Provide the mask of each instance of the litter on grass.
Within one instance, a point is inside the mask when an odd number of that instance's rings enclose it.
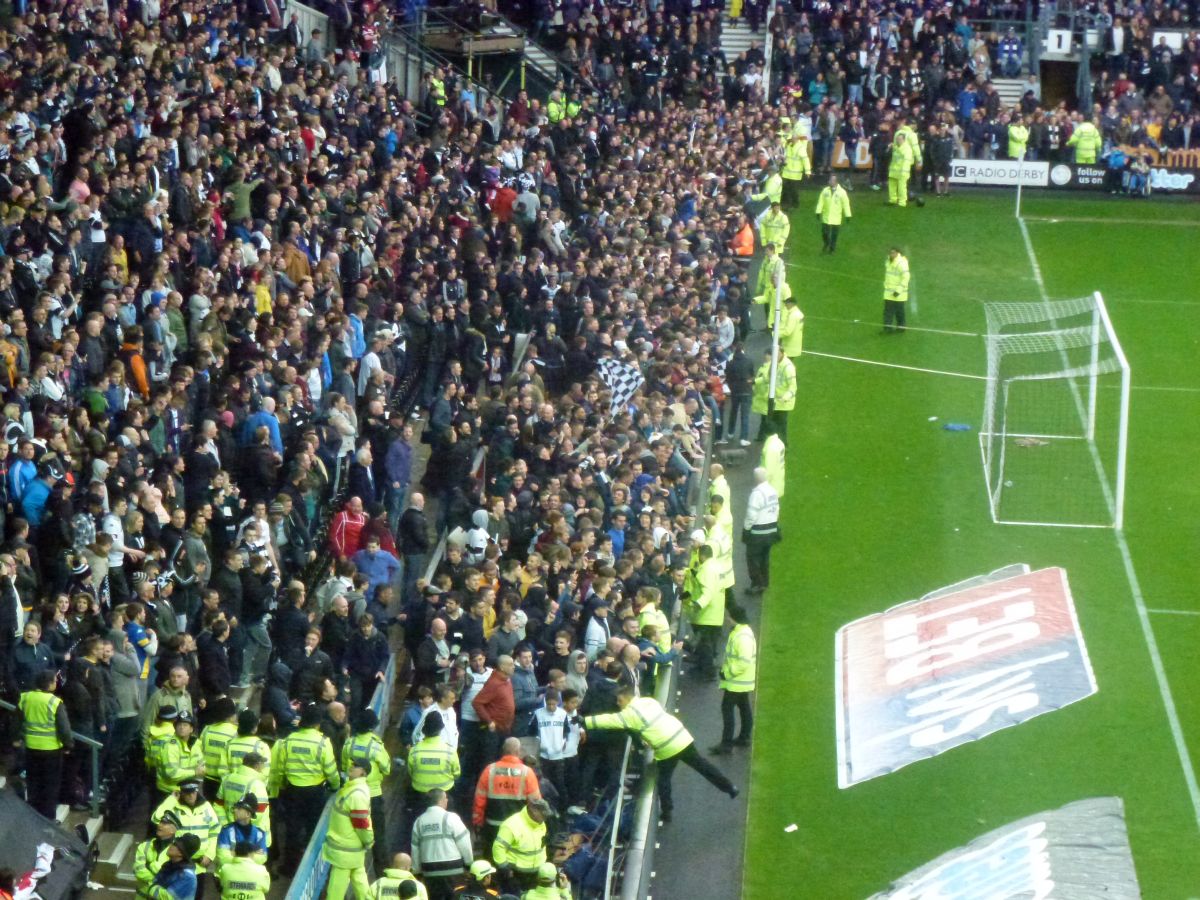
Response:
[[[943,430],[955,432],[963,432],[968,431],[972,428],[969,424],[959,423],[948,423],[943,426]]]
[[[798,830],[798,825],[792,823],[785,827],[784,830],[786,833],[790,833],[794,832]]]

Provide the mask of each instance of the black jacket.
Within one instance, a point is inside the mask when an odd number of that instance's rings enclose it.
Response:
[[[427,521],[424,512],[411,507],[402,514],[398,526],[398,548],[403,555],[426,554],[430,551],[431,543]]]

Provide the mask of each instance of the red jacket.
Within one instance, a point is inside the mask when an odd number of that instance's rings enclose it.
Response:
[[[505,819],[524,808],[527,799],[541,797],[537,775],[516,756],[504,756],[484,768],[478,780],[475,795],[472,820],[475,826],[482,827],[485,822],[497,826]]]
[[[511,680],[498,670],[494,670],[482,689],[472,702],[481,723],[485,725],[494,722],[498,733],[508,734],[511,730],[515,715],[515,703]]]
[[[361,539],[361,533],[367,521],[365,514],[356,515],[345,509],[335,515],[329,530],[329,539],[331,547],[338,559],[345,559],[352,556],[362,548]]]

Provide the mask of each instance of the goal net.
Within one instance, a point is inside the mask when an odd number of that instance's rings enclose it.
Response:
[[[1091,527],[1122,527],[1130,380],[1130,370],[1099,292],[1077,300],[986,304],[988,376],[980,441],[992,517],[996,523]]]

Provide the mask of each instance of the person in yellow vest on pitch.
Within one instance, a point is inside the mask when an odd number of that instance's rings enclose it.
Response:
[[[809,140],[806,132],[792,132],[785,139],[785,156],[782,177],[784,184],[783,194],[790,207],[798,202],[800,189],[803,178],[811,174],[811,165],[809,153]]]
[[[908,195],[908,183],[915,160],[915,148],[909,138],[910,133],[902,129],[896,132],[888,173],[888,204],[906,208]]]
[[[632,685],[622,684],[617,691],[616,700],[618,712],[600,714],[584,717],[584,731],[618,729],[634,733],[653,751],[657,767],[661,819],[669,823],[673,812],[672,777],[677,764],[681,762],[698,772],[713,785],[733,798],[738,797],[739,791],[722,772],[700,754],[694,744],[694,738],[680,720],[666,711],[658,701],[649,697],[637,697]]]
[[[728,754],[734,746],[749,746],[753,724],[752,706],[750,696],[755,687],[757,646],[755,637],[749,625],[746,610],[739,605],[731,604],[726,607],[726,614],[733,624],[727,639],[720,683],[722,694],[721,708],[723,725],[721,743],[709,750],[716,755]],[[740,726],[737,737],[734,737],[735,710],[740,718]]]
[[[217,806],[223,824],[228,824],[235,819],[235,805],[243,798],[251,793],[256,799],[256,808],[252,823],[261,828],[269,836],[271,832],[269,790],[263,771],[266,764],[266,759],[257,753],[250,753],[242,758],[241,763],[224,777],[218,792]]]
[[[234,858],[222,866],[217,873],[217,878],[221,886],[221,897],[225,900],[267,900],[271,885],[271,877],[265,866],[253,856],[255,849],[253,845],[246,843],[238,843],[234,849]]]
[[[764,247],[772,243],[781,255],[785,252],[790,231],[790,220],[788,216],[783,210],[780,201],[773,201],[768,211],[759,223],[759,230],[761,243]]]
[[[804,321],[804,314],[800,311],[795,296],[790,296],[786,298],[780,324],[780,347],[786,357],[795,365],[802,353]]]
[[[1024,160],[1030,133],[1027,119],[1014,112],[1011,121],[1007,127],[1007,148],[1008,156],[1014,160]]]
[[[356,900],[368,900],[370,885],[366,870],[366,854],[373,846],[375,840],[370,809],[370,789],[366,779],[371,771],[371,764],[355,757],[347,772],[348,781],[340,788],[333,802],[326,837],[322,847],[322,858],[330,864],[326,900],[345,900],[347,885],[352,887]]]
[[[905,330],[906,320],[906,307],[909,294],[910,274],[908,261],[897,247],[892,247],[885,263],[883,333],[900,333]]]
[[[310,704],[301,711],[300,728],[276,744],[268,786],[270,796],[281,800],[287,816],[276,823],[285,825],[285,841],[281,870],[290,877],[294,873],[326,804],[327,790],[338,790],[340,779],[330,738],[321,732],[322,711],[314,704]]]
[[[366,707],[356,714],[352,737],[344,743],[341,756],[341,770],[346,773],[355,759],[370,763],[370,773],[367,778],[371,799],[371,811],[373,827],[381,834],[387,834],[382,782],[391,773],[392,759],[376,730],[379,725],[377,713]],[[388,863],[384,842],[380,841],[376,846],[374,857],[376,871],[381,871]]]
[[[840,229],[845,220],[851,218],[851,209],[848,193],[838,182],[837,175],[831,175],[827,185],[820,193],[816,208],[816,214],[822,226],[823,254],[835,253]]]
[[[777,359],[776,387],[774,401],[770,397],[771,363],[769,352],[756,374],[752,399],[752,411],[761,416],[758,440],[763,441],[768,433],[776,433],[786,445],[787,435],[788,414],[795,406],[797,391],[795,367],[786,356],[781,344]]]
[[[1094,165],[1096,161],[1103,144],[1103,139],[1100,131],[1095,123],[1082,118],[1076,125],[1067,143],[1067,147],[1073,147],[1075,151],[1075,163],[1080,164]]]
[[[55,820],[62,781],[64,752],[73,749],[74,743],[69,718],[60,698],[55,695],[56,675],[55,670],[46,670],[35,676],[34,689],[20,694],[18,706],[22,719],[22,730],[26,755],[26,796],[28,804],[51,821]]]
[[[212,717],[211,723],[205,727],[201,733],[199,742],[205,766],[204,776],[205,796],[211,802],[215,802],[218,798],[221,781],[230,770],[228,748],[231,741],[237,737],[237,710],[234,701],[226,696],[212,702],[210,710]]]
[[[767,471],[767,481],[781,499],[784,495],[786,479],[786,446],[777,434],[769,434],[764,442],[760,462],[760,466]]]
[[[534,886],[540,866],[547,861],[546,849],[547,831],[545,822],[551,815],[551,807],[545,800],[532,798],[526,801],[525,807],[507,818],[500,824],[492,849],[492,858],[497,868],[501,883],[509,890],[521,890]]]

